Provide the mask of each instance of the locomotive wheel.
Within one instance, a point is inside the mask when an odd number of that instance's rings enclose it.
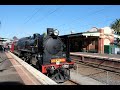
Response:
[[[40,66],[38,60],[36,63],[36,67],[39,71],[40,70]]]
[[[23,57],[20,58],[24,61],[25,61],[25,58]]]
[[[24,53],[23,57],[22,58],[23,60],[29,64],[31,64],[31,60],[30,62],[31,58],[31,54],[29,53]]]
[[[42,67],[39,62],[38,60],[36,63],[36,65],[38,70],[42,72]]]

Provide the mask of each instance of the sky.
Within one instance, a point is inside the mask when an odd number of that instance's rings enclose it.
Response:
[[[102,28],[108,26],[115,21],[115,20],[120,18],[120,14],[119,9],[120,11],[120,5],[0,5],[0,19],[1,23],[0,28],[0,37],[12,39],[15,36],[19,38],[30,36],[34,34],[34,33],[38,33],[43,34],[45,31],[46,33],[47,28],[53,28],[58,30],[60,35],[70,34],[71,30],[72,31],[75,33],[85,32],[93,27]]]

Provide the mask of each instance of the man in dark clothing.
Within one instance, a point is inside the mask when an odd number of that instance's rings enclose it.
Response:
[[[3,52],[4,50],[4,48],[1,44],[0,46],[0,52]]]

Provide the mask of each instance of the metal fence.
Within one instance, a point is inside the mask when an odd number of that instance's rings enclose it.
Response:
[[[76,74],[80,74],[84,76],[86,76],[94,79],[107,85],[120,85],[120,73],[118,73],[107,71],[101,69],[95,68],[88,66],[81,65],[79,64],[75,64],[77,65],[77,69],[73,72],[76,72]]]

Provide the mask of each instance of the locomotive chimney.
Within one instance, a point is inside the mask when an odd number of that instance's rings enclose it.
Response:
[[[50,35],[53,33],[53,28],[47,28],[47,34]]]

